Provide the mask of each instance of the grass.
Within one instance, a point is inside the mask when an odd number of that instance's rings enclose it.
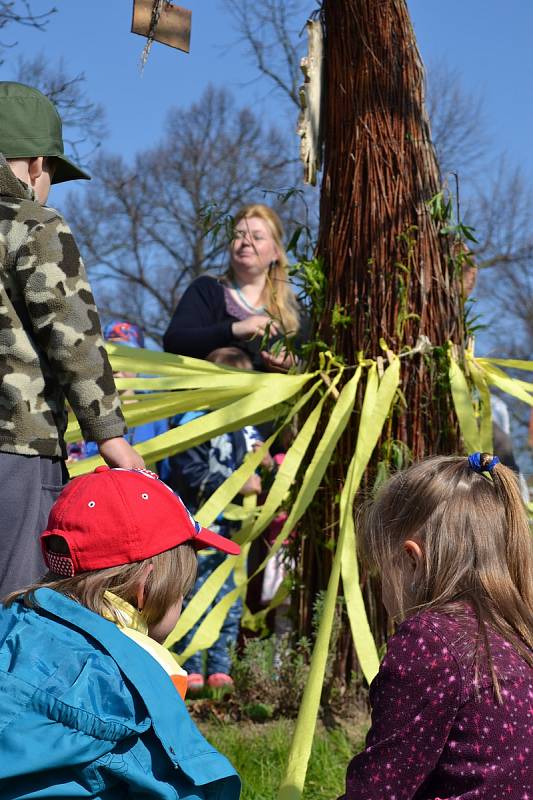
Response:
[[[275,800],[285,769],[295,721],[281,719],[261,724],[247,721],[233,722],[207,721],[197,723],[207,739],[229,758],[241,776],[243,787],[241,800]],[[302,800],[333,800],[343,793],[346,769],[351,757],[363,747],[368,721],[362,713],[348,728],[340,727],[329,731],[320,725],[315,736]]]

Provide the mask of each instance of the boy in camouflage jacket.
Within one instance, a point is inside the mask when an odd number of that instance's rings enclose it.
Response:
[[[129,468],[144,466],[141,458],[123,438],[126,429],[102,337],[98,315],[80,254],[68,225],[57,211],[45,206],[51,183],[90,177],[63,155],[61,121],[53,104],[38,91],[18,83],[0,82],[0,175],[0,507],[0,596],[40,577],[44,569],[38,537],[46,525],[49,509],[66,480],[64,435],[67,419],[65,400],[72,406],[85,438],[97,441],[101,455],[110,466]]]

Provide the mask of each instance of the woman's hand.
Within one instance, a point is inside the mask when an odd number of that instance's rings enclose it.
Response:
[[[233,322],[231,328],[233,336],[240,340],[250,340],[259,337],[263,337],[268,330],[270,336],[276,335],[278,331],[276,326],[271,317],[267,315],[253,315],[243,320]]]
[[[286,372],[297,363],[296,357],[284,348],[276,355],[275,355],[267,351],[261,351],[261,357],[267,370],[275,372]]]

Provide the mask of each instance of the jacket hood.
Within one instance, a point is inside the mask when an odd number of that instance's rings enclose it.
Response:
[[[35,200],[35,195],[33,190],[23,182],[16,177],[9,166],[4,156],[0,152],[0,195],[13,197],[18,199]]]

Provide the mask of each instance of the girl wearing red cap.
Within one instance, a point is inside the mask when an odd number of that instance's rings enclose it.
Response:
[[[214,547],[230,555],[239,553],[239,546],[199,526],[179,499],[156,475],[145,470],[124,470],[99,467],[94,473],[75,479],[65,488],[53,507],[41,541],[48,572],[41,581],[9,596],[0,611],[0,796],[21,798],[81,797],[105,800],[136,797],[238,800],[241,783],[231,764],[205,740],[190,719],[182,699],[187,679],[162,644],[177,622],[183,597],[193,585],[196,573],[196,549]]]

